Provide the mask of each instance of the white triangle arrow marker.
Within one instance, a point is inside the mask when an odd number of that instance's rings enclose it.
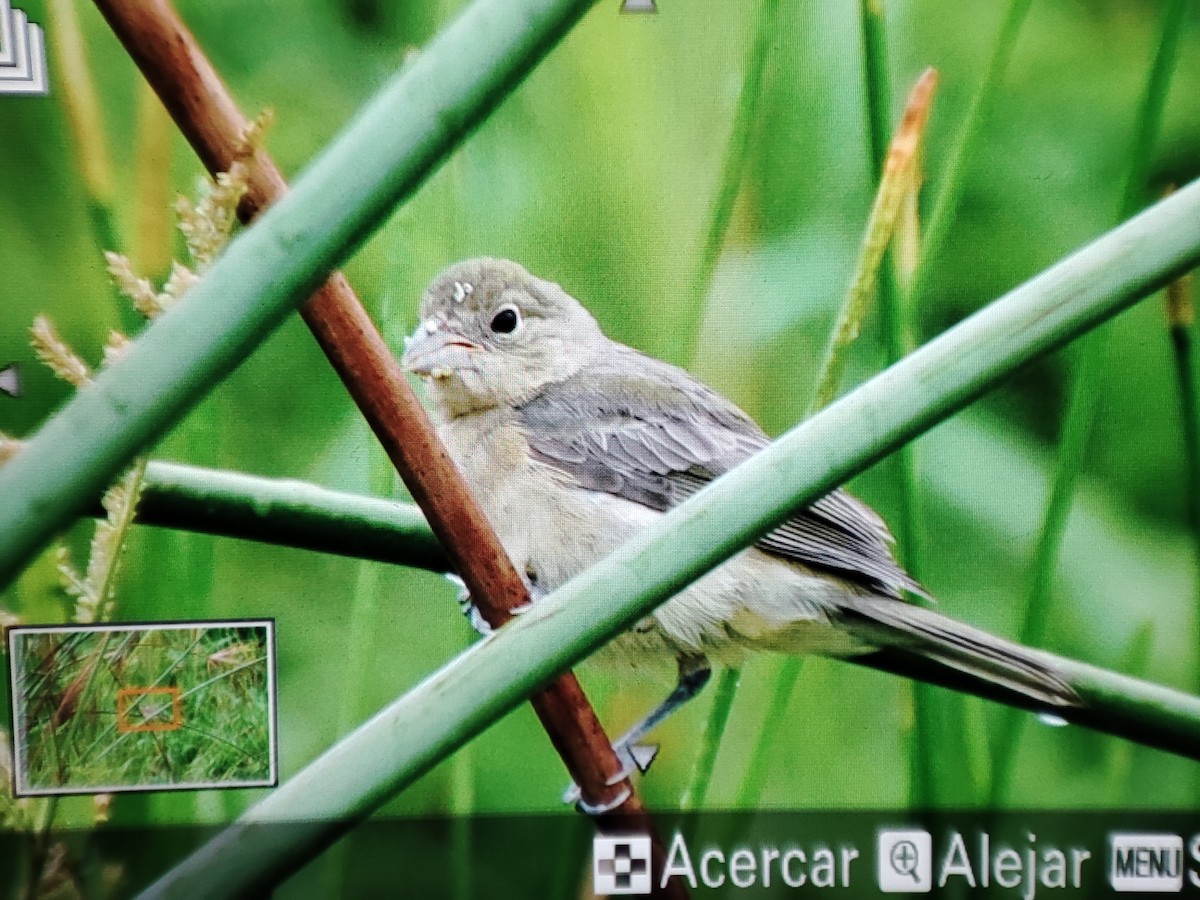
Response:
[[[16,364],[10,364],[0,370],[0,392],[8,395],[12,397],[18,397],[21,392],[21,383],[18,369]]]

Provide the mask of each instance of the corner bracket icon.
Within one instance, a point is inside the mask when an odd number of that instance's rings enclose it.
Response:
[[[11,0],[0,0],[0,95],[45,95],[49,93],[44,35],[42,27],[29,21],[24,12],[11,6]]]

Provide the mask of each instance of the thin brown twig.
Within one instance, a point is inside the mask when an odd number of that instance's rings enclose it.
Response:
[[[397,361],[343,275],[336,272],[301,308],[302,316],[437,534],[485,619],[497,628],[510,618],[513,610],[530,602],[527,590],[439,440],[426,414],[405,379]],[[210,172],[225,171],[239,158],[249,167],[249,188],[238,213],[247,221],[288,191],[283,177],[266,152],[256,147],[248,157],[243,138],[248,122],[194,39],[167,0],[96,0],[97,6]],[[530,699],[566,767],[589,803],[604,806],[628,794],[606,819],[652,833],[648,816],[622,772],[622,767],[576,678],[568,671]]]

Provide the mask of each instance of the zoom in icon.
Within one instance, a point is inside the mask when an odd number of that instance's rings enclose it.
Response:
[[[877,881],[882,893],[926,893],[932,891],[932,839],[929,831],[915,830],[887,830],[879,832],[877,842]]]

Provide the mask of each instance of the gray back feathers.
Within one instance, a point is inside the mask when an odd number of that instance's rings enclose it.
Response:
[[[572,378],[545,386],[537,396],[517,408],[517,414],[535,458],[571,476],[581,487],[618,496],[656,510],[667,511],[768,444],[769,438],[740,409],[679,369],[613,342]],[[893,597],[902,589],[924,594],[923,590],[895,561],[890,550],[892,539],[883,521],[865,505],[840,489],[814,502],[756,544],[763,551],[854,582],[875,593]]]

